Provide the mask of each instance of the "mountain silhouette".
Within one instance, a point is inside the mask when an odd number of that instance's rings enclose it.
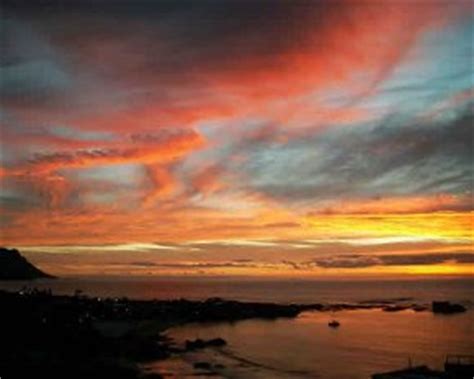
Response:
[[[11,249],[0,247],[0,280],[27,280],[41,278],[54,278],[54,277],[40,270],[30,263],[27,259],[23,257],[17,249]]]

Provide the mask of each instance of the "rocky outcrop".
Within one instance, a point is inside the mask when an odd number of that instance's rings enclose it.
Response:
[[[0,247],[0,280],[28,280],[42,278],[53,278],[53,276],[45,273],[34,266],[15,249],[9,249]]]
[[[226,345],[227,343],[224,339],[220,338],[216,338],[208,340],[204,340],[197,338],[199,339],[193,340],[186,340],[185,345],[186,350],[192,350],[201,349],[209,347],[221,347]]]
[[[432,312],[435,313],[442,314],[446,314],[461,313],[466,311],[466,309],[463,305],[451,303],[448,301],[433,301],[432,304]]]

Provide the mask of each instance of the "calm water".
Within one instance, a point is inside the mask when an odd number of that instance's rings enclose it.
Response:
[[[371,373],[405,367],[410,357],[414,364],[427,364],[434,368],[441,367],[447,354],[474,354],[474,279],[413,280],[385,281],[264,281],[227,279],[186,279],[65,279],[30,282],[0,283],[0,288],[14,290],[26,285],[52,289],[55,294],[71,294],[77,289],[94,296],[122,296],[145,299],[163,299],[178,298],[201,299],[213,297],[251,301],[312,303],[310,302],[352,302],[407,297],[418,303],[428,303],[434,300],[444,299],[464,303],[469,309],[467,313],[448,316],[434,315],[430,312],[416,313],[412,311],[389,313],[376,310],[345,311],[334,313],[307,312],[294,319],[281,319],[273,321],[251,320],[232,323],[189,325],[172,329],[167,332],[178,344],[189,338],[206,338],[223,337],[229,342],[224,349],[209,349],[149,365],[149,369],[177,378],[196,377],[193,362],[204,361],[224,366],[217,370],[221,378],[250,379],[297,378],[356,379],[369,378]],[[333,317],[341,321],[341,327],[336,330],[328,328],[327,323]]]
[[[109,279],[79,278],[68,278],[53,280],[41,280],[25,282],[0,282],[0,289],[18,290],[25,286],[41,288],[51,288],[55,294],[73,294],[76,289],[80,289],[89,295],[106,297],[125,296],[138,299],[172,299],[176,298],[199,299],[205,299],[211,297],[219,297],[244,301],[254,301],[288,303],[293,302],[307,303],[320,302],[352,302],[379,299],[390,299],[404,297],[413,298],[414,301],[425,303],[434,300],[445,299],[462,302],[468,305],[474,304],[474,279],[410,280],[370,280],[362,281],[334,280],[330,281],[286,280],[250,280],[222,278],[205,279],[197,278],[163,278],[159,279],[139,278],[119,278]]]
[[[308,312],[295,319],[281,319],[274,321],[250,320],[232,324],[226,323],[210,325],[189,325],[169,330],[168,335],[179,342],[189,338],[208,338],[223,337],[229,344],[223,349],[208,350],[186,355],[180,360],[175,359],[151,365],[151,369],[164,374],[169,373],[171,378],[191,378],[196,373],[192,368],[192,362],[203,361],[226,366],[217,370],[222,378],[249,379],[273,378],[277,379],[300,378],[351,379],[367,379],[373,373],[406,367],[410,357],[414,364],[426,364],[434,368],[441,368],[447,353],[474,354],[474,311],[452,316],[436,316],[429,312],[416,313],[412,311],[390,313],[377,310],[344,311],[333,314]],[[334,316],[342,323],[339,329],[330,329],[326,323]]]

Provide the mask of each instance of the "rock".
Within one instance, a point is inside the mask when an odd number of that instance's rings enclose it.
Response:
[[[185,349],[187,350],[191,350],[202,349],[208,347],[218,347],[225,346],[227,343],[224,339],[220,338],[216,338],[208,340],[204,340],[197,338],[199,339],[193,340],[195,341],[190,340],[186,340],[185,345]]]
[[[465,307],[459,304],[450,303],[449,301],[433,301],[432,304],[432,312],[435,313],[442,314],[446,314],[461,313],[466,311]]]
[[[228,343],[223,339],[221,338],[215,338],[208,341],[207,342],[207,346],[219,347],[224,346]]]
[[[428,310],[428,307],[424,305],[419,305],[415,304],[413,305],[412,305],[411,309],[416,312],[422,312]]]
[[[203,340],[201,339],[197,339],[193,341],[189,340],[186,340],[185,343],[185,349],[188,350],[192,350],[201,349],[205,347],[205,344]]]
[[[198,362],[195,362],[193,365],[194,368],[196,369],[211,370],[212,368],[211,364],[207,362],[203,362],[202,361]]]
[[[404,305],[390,305],[382,308],[384,312],[397,312],[409,309],[411,307]]]

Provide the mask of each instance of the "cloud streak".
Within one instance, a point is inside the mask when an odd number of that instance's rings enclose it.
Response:
[[[318,258],[311,262],[306,264],[313,264],[319,267],[326,268],[363,268],[375,266],[400,266],[423,265],[431,265],[452,262],[463,264],[470,264],[474,263],[474,253],[451,253],[447,254],[439,253],[432,253],[430,254],[424,254],[370,255],[361,255],[357,254],[351,255],[342,255],[325,258]]]

